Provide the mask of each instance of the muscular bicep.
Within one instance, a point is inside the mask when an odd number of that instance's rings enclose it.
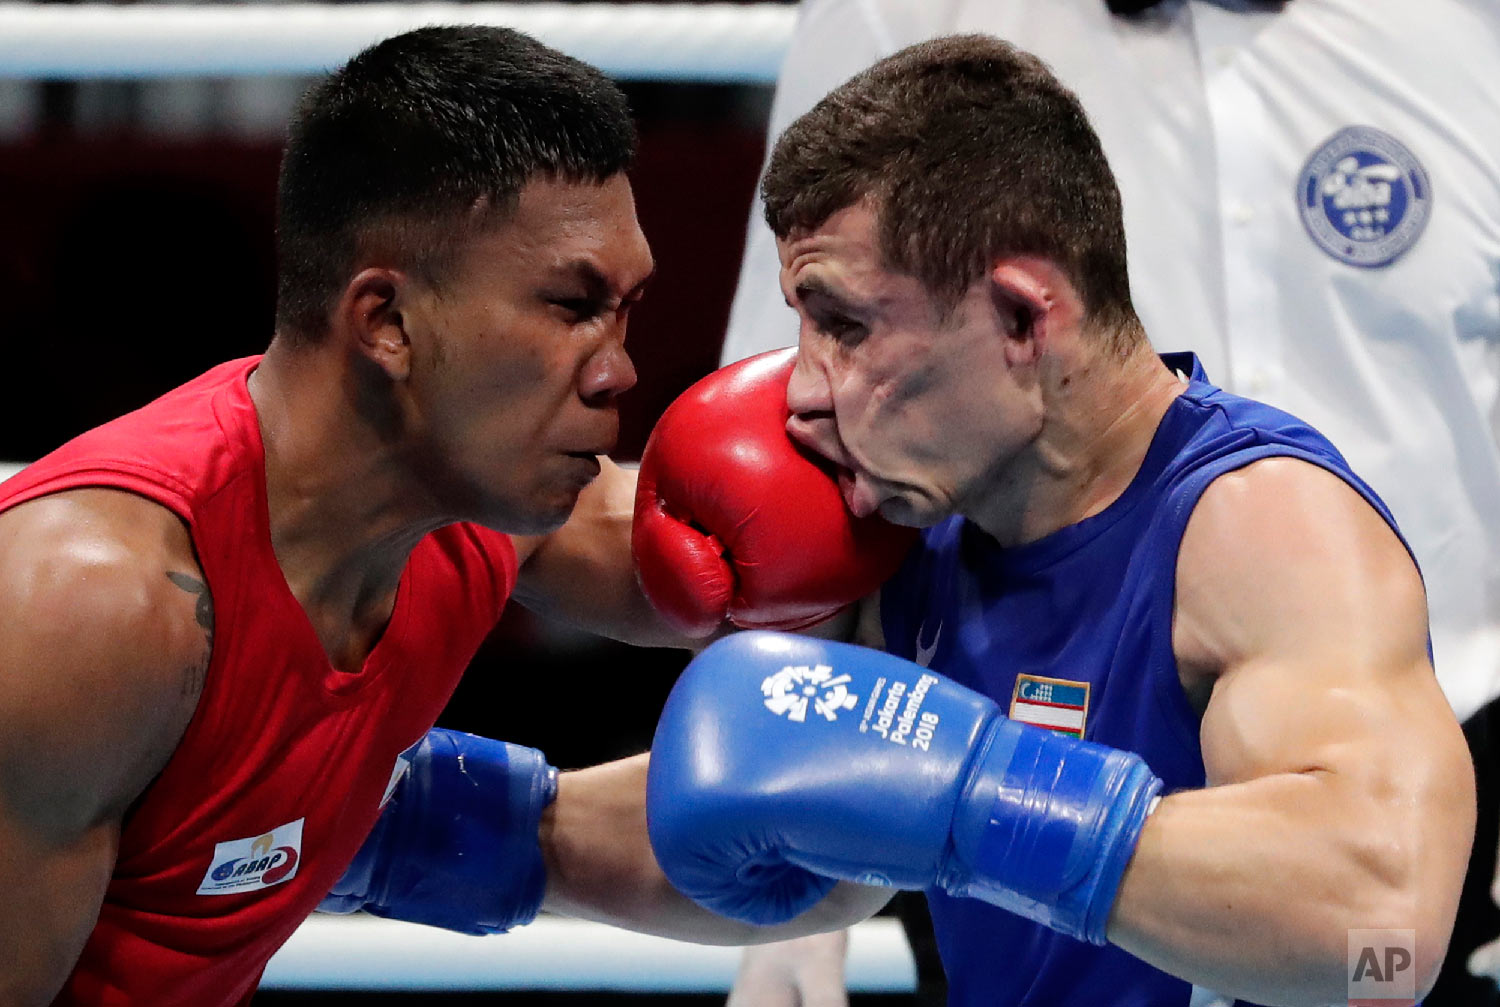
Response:
[[[134,502],[102,500],[96,495],[36,501],[0,515],[0,892],[0,1003],[46,1003],[64,980],[93,925],[113,867],[123,813],[165,763],[193,711],[209,650],[200,597],[173,580],[201,578],[190,558],[176,564]],[[125,518],[126,530],[116,535],[113,519]]]
[[[1184,534],[1178,567],[1178,600],[1173,642],[1185,669],[1211,674],[1211,691],[1200,729],[1205,768],[1210,785],[1276,778],[1291,800],[1348,802],[1348,812],[1394,840],[1406,840],[1444,860],[1462,863],[1473,813],[1472,782],[1461,734],[1433,673],[1428,655],[1425,595],[1416,565],[1393,530],[1365,499],[1339,478],[1308,463],[1273,458],[1222,478],[1206,491]]]
[[[1397,536],[1364,498],[1337,477],[1305,462],[1273,458],[1213,482],[1190,517],[1178,557],[1173,642],[1184,687],[1204,706],[1200,734],[1207,787],[1168,794],[1148,821],[1119,893],[1110,939],[1161,968],[1207,987],[1258,1002],[1326,1002],[1345,988],[1346,938],[1351,929],[1384,928],[1415,932],[1418,989],[1435,977],[1451,930],[1474,823],[1473,779],[1466,746],[1427,659],[1425,602],[1417,570]]]

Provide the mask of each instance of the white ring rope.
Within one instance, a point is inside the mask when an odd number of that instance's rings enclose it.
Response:
[[[688,993],[722,993],[730,988],[741,956],[738,948],[701,946],[628,932],[599,924],[547,916],[502,936],[476,937],[358,914],[348,917],[313,914],[271,960],[261,982],[262,989],[380,990],[592,990]],[[847,988],[855,993],[910,993],[916,989],[915,962],[898,919],[880,916],[851,927],[846,970]]]
[[[317,74],[333,68],[373,41],[425,24],[478,23],[511,26],[622,79],[757,83],[773,82],[792,32],[796,8],[773,4],[447,3],[415,4],[137,5],[0,3],[0,78],[119,78]]]

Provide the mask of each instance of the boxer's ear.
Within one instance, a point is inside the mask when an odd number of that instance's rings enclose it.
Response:
[[[1007,357],[1014,364],[1027,364],[1037,360],[1059,327],[1077,323],[1082,318],[1082,301],[1067,275],[1054,261],[1038,256],[1014,256],[997,260],[987,275],[991,300],[1006,344]]]
[[[1038,324],[1045,316],[1048,304],[1047,283],[1036,266],[1039,261],[1029,257],[1015,257],[998,260],[989,272],[990,297],[1006,344],[1006,356],[1014,363],[1027,363],[1035,360],[1040,352],[1037,338]]]
[[[407,285],[407,278],[397,270],[373,267],[360,271],[347,285],[335,309],[335,327],[344,329],[351,337],[351,348],[387,374],[392,381],[403,381],[409,376],[411,368],[411,344],[404,322],[400,295]]]

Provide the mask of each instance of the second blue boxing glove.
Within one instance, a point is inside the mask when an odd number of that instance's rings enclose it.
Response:
[[[666,875],[681,892],[720,914],[761,925],[785,921],[815,904],[839,879],[911,889],[937,886],[954,895],[983,899],[1081,939],[1102,944],[1115,893],[1161,784],[1139,756],[1009,721],[991,700],[905,660],[868,649],[776,633],[744,633],[718,641],[697,657],[676,684],[657,726],[648,778],[648,826],[653,847]]]
[[[379,820],[345,873],[318,908],[323,912],[348,913],[363,910],[371,914],[474,934],[500,933],[533,920],[545,894],[546,870],[537,834],[543,812],[557,794],[557,772],[537,750],[436,727],[404,756],[410,764],[383,809]]]

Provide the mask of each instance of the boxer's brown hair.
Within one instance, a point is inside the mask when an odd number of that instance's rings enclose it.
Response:
[[[1059,263],[1073,280],[1096,327],[1135,338],[1140,332],[1129,293],[1124,229],[1119,192],[1100,144],[1077,97],[1053,76],[1040,59],[986,35],[956,35],[919,43],[882,60],[837,88],[789,127],[776,142],[762,186],[767,220],[778,238],[816,228],[839,210],[868,199],[878,213],[880,249],[889,269],[915,276],[948,311],[1000,255],[1038,255]]]
[[[477,25],[421,28],[375,44],[305,94],[291,125],[278,185],[278,333],[295,342],[315,342],[327,329],[329,309],[370,248],[435,284],[471,229],[500,219],[512,209],[524,184],[535,177],[599,183],[625,169],[633,158],[636,136],[624,93],[600,71],[510,29]]]

